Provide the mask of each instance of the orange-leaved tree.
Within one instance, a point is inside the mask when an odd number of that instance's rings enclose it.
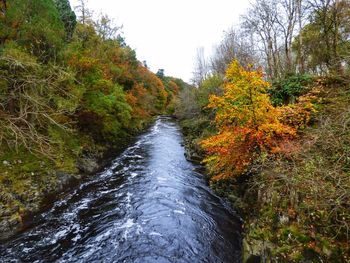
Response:
[[[253,160],[263,153],[277,153],[281,151],[280,147],[283,143],[292,138],[296,135],[296,130],[280,122],[279,119],[280,112],[271,103],[266,90],[270,84],[264,81],[262,72],[242,68],[237,61],[233,61],[229,66],[226,72],[226,77],[223,86],[224,92],[223,96],[212,95],[210,98],[208,108],[213,108],[216,112],[215,122],[218,130],[217,134],[206,139],[200,143],[208,155],[204,160],[209,170],[214,175],[213,180],[223,179],[241,174],[247,171]]]

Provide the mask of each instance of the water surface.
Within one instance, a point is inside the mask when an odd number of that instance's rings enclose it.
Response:
[[[37,216],[33,225],[15,238],[0,246],[0,262],[169,262],[240,262],[240,226],[238,216],[224,206],[222,201],[210,191],[202,175],[194,171],[195,165],[187,161],[184,156],[184,150],[181,145],[182,136],[177,123],[166,117],[160,117],[150,129],[142,135],[103,171],[81,185],[55,203],[51,209]]]

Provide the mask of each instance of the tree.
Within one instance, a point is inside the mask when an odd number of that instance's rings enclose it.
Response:
[[[298,63],[299,65],[299,72],[303,72],[300,68],[305,68],[301,60],[303,56],[300,49],[296,61],[293,52],[293,41],[298,33],[297,23],[299,26],[299,31],[302,27],[307,9],[303,3],[306,0],[279,0],[275,1],[267,0],[257,0],[245,16],[243,16],[243,22],[242,27],[249,33],[253,35],[257,39],[256,46],[261,47],[261,54],[265,61],[264,65],[267,70],[267,74],[270,80],[287,76],[296,73]],[[302,40],[301,36],[299,34],[299,39]]]
[[[303,5],[302,7],[303,0],[297,0],[297,11],[298,29],[299,33],[298,36],[298,40],[299,46],[297,50],[298,57],[299,72],[300,74],[304,74],[305,72],[305,61],[304,54],[302,49],[303,43],[303,38],[301,33],[303,26],[303,13],[304,15],[303,9]]]
[[[295,31],[296,21],[297,23],[297,17],[298,5],[297,0],[281,0],[278,4],[281,11],[277,17],[277,22],[283,35],[283,43],[285,60],[284,63],[284,76],[295,72],[293,67],[292,54],[292,43]]]
[[[228,65],[234,60],[238,60],[243,66],[247,66],[250,64],[255,64],[258,62],[258,58],[256,57],[256,53],[254,49],[253,44],[244,32],[231,28],[225,34],[224,38],[216,48],[213,56],[211,59],[211,70],[216,73],[224,76]]]
[[[198,48],[197,51],[195,63],[195,68],[193,74],[192,81],[194,85],[198,87],[207,77],[209,73],[209,66],[206,60],[205,55],[204,48],[202,47],[200,48]]]
[[[77,94],[73,89],[73,82],[74,78],[73,74],[59,67],[51,65],[44,65],[37,62],[36,58],[29,54],[20,50],[16,45],[5,45],[0,56],[0,74],[1,78],[0,85],[0,144],[5,143],[11,148],[17,149],[23,147],[30,151],[50,155],[50,148],[53,142],[48,135],[48,131],[49,127],[57,127],[66,131],[70,128],[68,124],[70,114],[74,112],[78,105],[79,100]]]
[[[14,0],[7,4],[6,14],[2,17],[0,17],[0,42],[4,43],[7,41],[15,41],[43,61],[47,61],[55,58],[58,52],[63,47],[64,31],[64,27],[54,3],[50,0],[30,0],[26,1],[22,0]]]
[[[304,49],[304,52],[309,54],[310,58],[308,62],[314,72],[323,73],[343,74],[343,68],[342,63],[347,61],[345,58],[349,51],[350,24],[350,5],[349,1],[343,0],[309,0],[308,2],[311,8],[311,21],[300,33],[304,39],[303,43],[297,43],[296,46]]]
[[[76,18],[76,16],[70,5],[69,0],[54,0],[57,9],[58,9],[61,19],[64,24],[66,35],[66,40],[70,40],[74,32],[75,27],[77,23]]]
[[[81,22],[84,25],[88,23],[91,23],[92,12],[87,8],[87,4],[88,0],[78,0],[79,4],[79,5],[75,7],[76,11],[80,12],[80,14],[78,18],[80,23]]]
[[[101,14],[98,20],[94,23],[96,32],[103,40],[114,39],[118,39],[120,36],[120,32],[122,28],[122,26],[115,26],[113,20],[108,17],[107,15]]]
[[[266,60],[267,76],[271,79],[278,78],[280,71],[280,66],[278,54],[278,32],[277,15],[278,17],[275,1],[267,0],[259,0],[250,8],[245,16],[243,16],[243,22],[242,27],[249,33],[257,37],[258,39],[259,47],[262,43],[262,49],[261,49],[264,54]]]
[[[204,161],[212,174],[215,175],[214,179],[221,179],[239,175],[247,170],[257,156],[263,152],[268,153],[275,153],[280,152],[280,146],[287,140],[295,136],[295,130],[292,128],[283,124],[279,120],[279,111],[271,105],[269,97],[266,90],[270,85],[264,80],[261,72],[242,68],[236,60],[229,65],[226,74],[226,80],[223,86],[224,92],[223,96],[211,95],[208,107],[216,110],[216,114],[215,121],[218,131],[217,135],[212,136],[202,141],[202,146],[208,154]]]

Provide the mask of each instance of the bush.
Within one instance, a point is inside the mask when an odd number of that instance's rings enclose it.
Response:
[[[308,91],[308,86],[312,81],[312,76],[305,74],[301,75],[292,75],[281,80],[274,82],[272,86],[268,91],[271,96],[271,100],[274,106],[279,106],[294,103],[296,99],[300,96],[304,94]]]

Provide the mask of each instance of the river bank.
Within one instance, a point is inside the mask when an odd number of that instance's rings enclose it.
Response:
[[[197,172],[197,166],[185,159],[181,133],[177,122],[167,117],[160,117],[148,130],[139,136],[120,154],[116,157],[100,172],[90,177],[83,183],[56,201],[50,209],[34,217],[34,223],[14,238],[0,245],[0,260],[7,262],[15,261],[34,262],[159,262],[240,262],[241,254],[241,223],[239,217],[222,202],[209,188],[201,173]]]
[[[294,152],[288,156],[279,156],[272,158],[262,158],[253,163],[248,172],[240,176],[218,181],[210,181],[211,188],[221,197],[229,201],[232,207],[237,210],[244,221],[243,230],[243,262],[349,262],[349,241],[347,233],[347,228],[349,220],[348,206],[350,199],[349,170],[347,162],[349,138],[349,94],[347,85],[326,81],[317,83],[320,90],[316,104],[317,112],[313,115],[310,125],[301,130],[293,145],[289,145]],[[188,158],[197,160],[199,156],[203,156],[198,143],[208,132],[209,125],[204,125],[205,129],[200,128],[200,117],[193,120],[186,120],[183,124]]]
[[[43,164],[40,170],[32,169],[29,170],[30,177],[23,178],[20,182],[7,180],[3,177],[12,178],[11,172],[14,170],[22,170],[26,163],[20,159],[8,159],[2,162],[2,182],[0,186],[0,240],[4,240],[16,234],[26,227],[31,220],[32,216],[46,209],[55,201],[58,195],[67,191],[84,180],[88,176],[100,170],[107,163],[105,162],[109,159],[107,153],[110,149],[103,152],[99,152],[81,157],[77,162],[77,167],[78,171],[76,173],[57,170],[54,167]],[[40,162],[40,158],[36,159],[31,158],[31,161],[35,161]]]
[[[78,155],[67,156],[62,160],[69,164],[58,168],[57,164],[47,159],[43,156],[33,154],[25,150],[2,155],[0,161],[0,240],[6,240],[25,230],[27,226],[33,223],[32,218],[36,215],[48,209],[58,198],[100,171],[117,155],[121,153],[128,145],[134,141],[137,136],[149,128],[156,119],[151,119],[143,124],[143,128],[137,131],[134,131],[128,136],[113,145],[92,143]]]

